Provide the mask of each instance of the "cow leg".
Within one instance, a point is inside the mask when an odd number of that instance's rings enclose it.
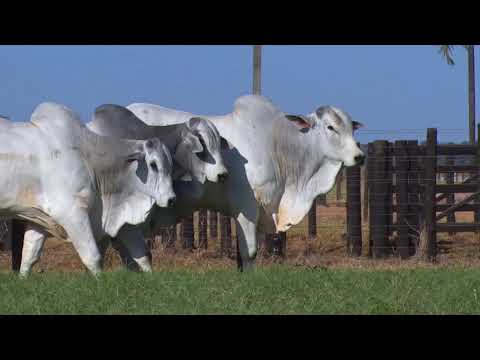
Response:
[[[38,261],[40,257],[46,237],[46,233],[38,227],[32,224],[28,224],[27,229],[24,235],[24,243],[22,253],[22,258],[21,265],[19,273],[20,277],[27,277],[30,273],[32,268]]]
[[[82,212],[75,212],[69,216],[74,221],[67,220],[59,222],[64,228],[68,235],[82,262],[93,275],[98,275],[101,271],[102,265],[101,267],[102,260],[100,252],[92,232],[91,224],[87,213]]]
[[[119,238],[115,238],[112,242],[112,246],[117,252],[120,257],[121,260],[123,265],[130,271],[138,272],[142,271],[138,265],[132,257],[127,249],[123,244],[122,242],[117,239]]]
[[[146,272],[152,272],[151,260],[147,246],[141,230],[136,226],[125,225],[119,232],[117,238],[121,246],[120,251],[122,257],[130,261],[133,257],[133,261],[137,264],[141,271]],[[124,250],[126,250],[126,255]],[[122,252],[124,252],[123,257]]]
[[[99,251],[101,258],[101,267],[103,268],[105,261],[106,252],[111,242],[111,238],[109,236],[105,236],[98,242],[97,243]]]
[[[237,241],[237,254],[238,266],[240,271],[251,269],[254,267],[254,262],[257,252],[256,224],[256,222],[250,220],[241,213],[236,217]],[[240,256],[238,257],[238,252]]]

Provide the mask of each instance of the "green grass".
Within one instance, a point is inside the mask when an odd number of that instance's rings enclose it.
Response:
[[[152,275],[129,273],[122,271],[104,273],[98,281],[86,274],[69,274],[55,273],[35,274],[24,281],[9,273],[0,274],[0,314],[476,314],[480,313],[480,269],[428,269],[389,271],[340,270],[311,270],[281,266],[256,269],[250,273],[238,273],[234,270],[199,272],[187,271],[157,272]]]

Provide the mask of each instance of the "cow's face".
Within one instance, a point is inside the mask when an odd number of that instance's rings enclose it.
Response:
[[[287,115],[288,119],[295,122],[302,132],[310,133],[321,142],[322,150],[326,157],[332,160],[342,162],[346,167],[364,164],[365,156],[353,136],[354,131],[363,126],[361,123],[352,120],[350,116],[345,112],[332,106],[321,106],[315,113],[305,116]]]
[[[221,152],[221,138],[215,126],[209,120],[197,117],[193,117],[186,124],[187,128],[183,135],[182,143],[178,146],[175,157],[176,161],[195,178],[203,184],[206,180],[213,182],[224,182],[228,175],[228,172],[224,164]]]
[[[160,207],[171,207],[174,205],[176,197],[173,189],[172,178],[172,170],[173,166],[171,157],[168,148],[157,139],[153,138],[143,142],[145,158],[144,156],[147,172],[147,186],[151,196],[155,199],[156,204]]]

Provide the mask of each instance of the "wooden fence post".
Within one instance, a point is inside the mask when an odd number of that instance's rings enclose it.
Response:
[[[390,235],[393,235],[393,226],[392,228],[393,220],[393,196],[394,198],[393,189],[393,172],[394,154],[393,143],[387,142],[385,157],[386,159],[386,171],[385,175],[386,191],[386,202],[385,207],[386,225],[387,241]],[[387,249],[384,250],[387,252]]]
[[[175,244],[177,237],[176,225],[167,225],[165,226],[161,226],[159,233],[154,235],[159,235],[160,235],[162,244],[167,248],[171,248],[175,247]],[[152,239],[152,240],[149,245],[149,248],[152,249],[153,247],[153,240],[154,242],[156,236]]]
[[[24,236],[26,229],[26,222],[21,220],[14,219],[12,222],[12,234],[11,241],[12,239],[11,250],[12,255],[11,258],[12,271],[17,272],[20,270],[21,262],[22,258],[23,242]]]
[[[225,254],[229,257],[231,255],[232,247],[231,224],[231,220],[229,216],[226,216],[222,214],[220,214],[220,239],[221,251],[222,255]]]
[[[341,200],[342,196],[342,191],[343,173],[344,170],[342,166],[337,176],[336,183],[336,200],[337,202]]]
[[[436,261],[437,250],[436,227],[436,165],[437,143],[437,129],[433,128],[429,128],[427,131],[427,137],[425,162],[425,175],[424,182],[425,186],[424,193],[425,198],[424,201],[424,216],[427,247],[427,251],[428,259],[432,261]]]
[[[410,255],[414,255],[417,249],[419,234],[420,209],[419,186],[419,177],[420,171],[418,159],[420,153],[418,141],[414,140],[415,141],[407,141],[409,165],[408,172],[408,214],[407,219],[409,227],[410,249]]]
[[[374,203],[373,199],[374,189],[374,183],[373,166],[375,161],[375,157],[373,143],[368,143],[367,152],[367,174],[366,179],[368,191],[367,192],[368,214],[369,241],[368,254],[369,258],[373,256],[373,240],[374,218]]]
[[[215,211],[210,210],[208,211],[209,215],[209,223],[210,237],[216,239],[218,238],[218,213]]]
[[[190,215],[182,220],[182,234],[183,248],[186,249],[193,249],[194,247],[194,223],[193,221],[194,217],[193,213]]]
[[[368,200],[369,196],[368,181],[368,157],[367,155],[367,160],[365,165],[361,168],[361,184],[363,180],[363,199],[362,203],[363,209],[363,213],[362,215],[363,221],[367,221],[369,216],[368,211],[369,204]]]
[[[476,145],[477,149],[475,159],[475,164],[477,168],[475,172],[474,172],[477,177],[477,183],[478,185],[477,190],[480,190],[480,123],[477,128],[477,138]],[[480,234],[480,196],[476,196],[475,200],[474,201],[475,207],[474,218],[474,222],[477,224],[476,229],[476,234]]]
[[[317,211],[317,199],[314,199],[312,206],[309,211],[307,220],[308,234],[309,239],[315,239],[317,236],[317,223],[316,219]]]
[[[361,174],[361,170],[360,166],[355,166],[346,168],[346,177],[347,185],[346,200],[347,222],[347,250],[350,256],[360,256],[362,249],[362,221],[361,216],[362,212],[361,205],[361,182],[360,178]]]
[[[446,183],[449,184],[454,184],[454,172],[453,168],[455,164],[455,157],[450,155],[446,157],[446,165],[451,167],[452,170],[447,173],[446,174]],[[455,194],[450,192],[447,196],[447,204],[451,206],[455,203]],[[451,224],[455,224],[456,220],[455,216],[455,212],[452,212],[447,215],[447,223]],[[449,235],[453,235],[456,233],[452,232],[449,232]]]
[[[409,242],[409,230],[407,222],[409,209],[408,208],[408,162],[407,141],[396,141],[395,144],[397,191],[396,195],[397,215],[398,240],[397,249],[402,260],[408,258],[410,249]]]
[[[387,182],[388,172],[388,163],[387,159],[388,149],[388,142],[383,140],[378,140],[373,143],[374,151],[373,178],[373,190],[372,199],[374,203],[373,213],[371,215],[373,218],[373,258],[383,258],[386,253],[388,233],[387,218],[387,210],[389,199],[387,198],[393,195],[388,191],[390,190]]]
[[[271,250],[270,254],[277,256],[284,257],[286,253],[286,232],[277,232],[279,233],[269,234],[271,238]]]
[[[199,232],[198,241],[198,247],[200,248],[207,249],[208,244],[206,243],[208,242],[207,237],[207,227],[208,229],[207,222],[208,217],[207,210],[205,209],[201,209],[198,213],[198,228]]]

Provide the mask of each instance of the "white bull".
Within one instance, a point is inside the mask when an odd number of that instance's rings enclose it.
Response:
[[[145,140],[124,140],[96,135],[81,124],[76,114],[65,106],[53,103],[43,103],[36,108],[31,117],[30,123],[12,123],[2,120],[0,124],[0,215],[26,220],[33,235],[25,237],[23,255],[32,262],[38,259],[30,253],[36,253],[47,232],[59,238],[71,241],[85,265],[94,275],[101,270],[101,256],[97,243],[106,237],[115,237],[125,224],[137,225],[146,221],[154,205],[165,207],[175,197],[172,184],[172,160],[168,149],[156,138]],[[144,245],[142,249],[133,249],[132,255],[141,267],[149,260]],[[23,263],[20,274],[26,274],[33,264]],[[38,234],[43,238],[38,241]],[[130,244],[124,244],[128,249]]]
[[[228,174],[221,155],[221,139],[217,129],[209,120],[198,118],[192,118],[186,123],[164,126],[150,126],[145,124],[129,110],[119,105],[106,104],[96,108],[91,122],[86,124],[87,128],[99,135],[115,137],[121,139],[132,139],[141,140],[156,137],[167,146],[174,160],[173,179],[189,177],[203,184],[207,180],[214,182],[225,180]],[[142,232],[150,235],[162,224],[162,219],[157,219],[153,210],[150,223],[137,226],[127,224],[121,228],[116,239],[112,243],[116,249],[121,251],[122,260],[132,269],[137,263],[142,271],[151,271],[151,262],[144,260],[140,263],[132,261],[132,254],[134,260],[139,257],[143,258],[145,241]],[[21,274],[29,273],[33,264],[39,259],[46,235],[29,228],[24,237],[24,243],[29,245],[29,251],[25,251],[22,257]],[[100,251],[103,258],[108,245],[109,241],[106,237],[101,243]],[[149,227],[151,223],[156,229]],[[121,245],[128,244],[128,248]]]
[[[211,208],[236,218],[237,234],[241,260],[240,267],[245,268],[252,266],[257,250],[257,231],[260,236],[273,231],[285,231],[302,220],[307,213],[316,197],[331,190],[334,185],[336,176],[343,165],[348,167],[363,163],[364,156],[353,136],[353,131],[362,126],[343,111],[332,106],[323,106],[308,115],[288,115],[280,111],[268,100],[262,96],[250,95],[238,98],[235,103],[233,112],[222,116],[200,116],[213,122],[222,137],[230,143],[231,148],[223,151],[223,157],[229,171],[229,177],[224,184],[189,182],[179,182],[175,187],[177,198],[175,210],[178,218],[200,208]],[[148,125],[166,125],[182,123],[197,115],[149,104],[136,103],[127,107]]]

